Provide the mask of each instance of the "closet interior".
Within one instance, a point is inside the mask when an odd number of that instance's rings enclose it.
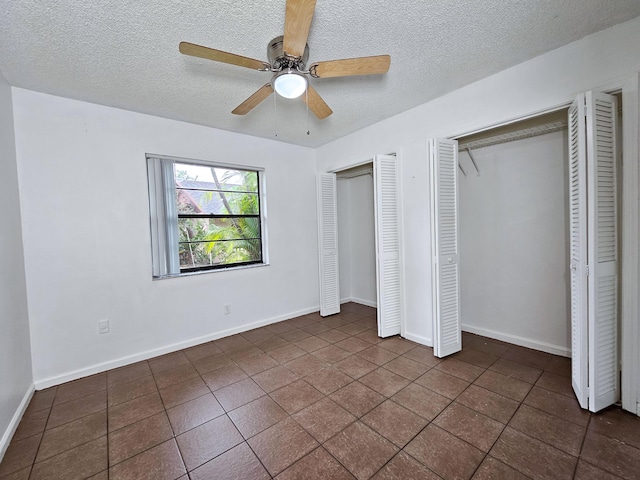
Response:
[[[569,158],[567,108],[479,133],[458,138],[459,168],[460,287],[462,330],[565,356],[571,356],[571,276],[570,267]],[[621,109],[621,97],[617,102]]]
[[[336,172],[337,190],[338,239],[339,261],[340,303],[351,301],[375,307],[377,302],[375,236],[375,221],[373,171],[373,163],[368,163]]]
[[[569,192],[567,133],[567,109],[458,139],[459,153],[460,257],[461,318],[463,330],[562,355],[569,355],[571,346],[569,260]]]

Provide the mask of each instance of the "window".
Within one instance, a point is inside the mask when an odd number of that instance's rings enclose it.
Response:
[[[164,277],[193,272],[265,263],[263,239],[264,219],[261,197],[261,184],[264,172],[254,168],[199,162],[162,157],[147,156],[149,184],[152,248],[153,277]]]

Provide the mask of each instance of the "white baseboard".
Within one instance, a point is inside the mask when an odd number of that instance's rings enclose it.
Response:
[[[269,318],[225,330],[156,348],[104,362],[99,363],[88,367],[67,372],[63,374],[41,379],[35,380],[35,388],[39,390],[116,368],[128,365],[133,363],[180,350],[225,337],[275,323],[311,313],[317,312],[320,306],[314,306],[309,308],[274,317]]]
[[[18,407],[0,440],[0,462],[1,462],[15,432],[24,414],[35,391],[35,385],[32,383],[28,389]]]
[[[462,331],[471,333],[503,341],[525,347],[546,352],[549,353],[566,357],[571,357],[571,352],[570,348],[552,344],[528,338],[487,329],[463,324],[461,327]]]
[[[342,304],[351,302],[360,304],[374,308],[377,308],[377,302],[363,299],[355,297],[346,297],[348,298],[344,298],[340,299],[340,303]]]
[[[377,308],[377,302],[375,301],[371,301],[355,297],[352,297],[351,300],[352,302],[367,306],[374,308]]]
[[[417,343],[426,346],[431,347],[433,346],[433,342],[431,338],[429,338],[419,335],[413,334],[409,332],[405,332],[402,336],[406,339]]]

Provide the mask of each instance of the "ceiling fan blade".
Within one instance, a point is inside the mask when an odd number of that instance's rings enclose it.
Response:
[[[308,85],[307,89],[308,95],[302,95],[303,100],[307,103],[309,107],[312,111],[319,119],[323,119],[329,116],[333,113],[331,109],[312,86]]]
[[[252,69],[261,70],[268,66],[265,62],[258,60],[202,46],[186,42],[181,42],[179,45],[179,51],[183,54],[221,62],[244,67]]]
[[[231,112],[234,114],[239,115],[244,115],[246,114],[258,105],[270,95],[274,92],[270,83],[267,83],[253,94]]]
[[[285,22],[283,46],[284,52],[289,55],[297,57],[301,57],[304,52],[316,4],[316,0],[287,0],[286,5]]]
[[[314,63],[310,68],[311,75],[318,78],[324,78],[359,75],[381,74],[386,73],[389,69],[391,59],[389,55],[380,55],[378,56],[362,57],[358,58],[337,60]]]

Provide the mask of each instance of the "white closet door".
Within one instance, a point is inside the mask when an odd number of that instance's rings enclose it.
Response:
[[[617,334],[617,306],[618,302],[617,267],[618,244],[617,239],[616,138],[617,102],[614,96],[598,93],[587,92],[586,97],[587,122],[588,198],[588,253],[589,275],[589,410],[596,412],[616,402],[620,395],[619,388]]]
[[[377,279],[377,300],[378,334],[381,338],[401,334],[401,317],[402,313],[401,298],[400,241],[398,174],[398,166],[396,157],[388,155],[379,155],[374,158],[375,234],[377,265],[376,273]]]
[[[457,177],[458,167],[458,144],[456,140],[442,139],[430,139],[431,214],[432,265],[432,298],[434,326],[433,331],[434,356],[443,357],[462,350],[460,318],[459,255],[459,210]]]
[[[318,179],[318,212],[319,252],[320,316],[327,316],[340,312],[339,277],[338,244],[337,215],[337,200],[336,175],[332,173],[320,173]]]
[[[620,395],[618,368],[617,324],[618,318],[618,290],[617,257],[618,253],[617,226],[616,138],[617,104],[615,96],[598,93],[588,92],[578,96],[569,111],[570,205],[571,305],[572,339],[572,384],[581,407],[596,412],[616,402]]]
[[[587,262],[587,177],[585,95],[580,95],[571,106],[568,113],[569,164],[570,222],[570,256],[571,312],[572,360],[572,385],[578,401],[582,408],[588,408],[588,317]]]

